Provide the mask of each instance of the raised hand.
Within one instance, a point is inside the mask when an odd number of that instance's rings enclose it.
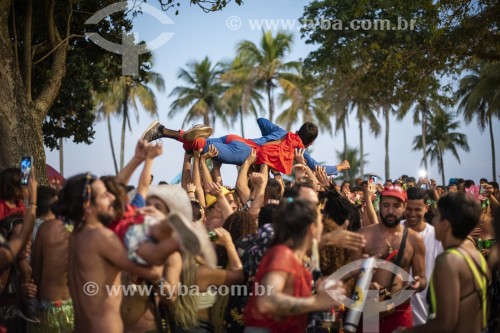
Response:
[[[330,180],[327,175],[326,172],[326,167],[321,166],[317,165],[315,168],[315,172],[316,176],[322,187],[326,188],[330,186]]]
[[[233,245],[233,241],[229,232],[223,228],[216,228],[212,230],[217,234],[218,238],[215,242],[217,244],[226,247]]]
[[[146,148],[146,158],[151,159],[153,159],[163,154],[163,146],[160,144],[148,144],[148,146]]]
[[[254,186],[256,187],[262,185],[264,181],[264,177],[263,174],[255,172],[249,175],[249,182]]]
[[[295,150],[295,156],[294,158],[297,164],[298,163],[304,165],[304,166],[307,165],[306,161],[304,157],[304,155],[305,149],[297,148]]]
[[[219,184],[215,182],[211,182],[207,184],[207,189],[206,187],[205,192],[211,195],[216,196],[220,196],[222,193],[222,186]]]
[[[203,148],[199,148],[201,149],[193,150],[193,154],[195,158],[200,158],[201,154],[203,150]]]
[[[147,146],[148,146],[147,142],[143,140],[139,140],[137,143],[135,150],[134,157],[142,161],[145,160],[147,152]]]
[[[211,159],[217,156],[218,156],[218,152],[217,148],[213,145],[210,145],[209,148],[206,153],[205,153],[200,157],[203,159],[208,160],[206,159]]]
[[[255,149],[253,148],[252,148],[250,153],[247,158],[245,162],[246,162],[250,165],[254,164],[256,162],[257,158],[257,154]]]
[[[186,190],[188,193],[192,192],[194,193],[196,189],[196,185],[193,183],[188,183],[186,186]]]

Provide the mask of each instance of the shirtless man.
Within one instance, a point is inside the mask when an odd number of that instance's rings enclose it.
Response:
[[[115,199],[113,195],[108,192],[103,182],[90,174],[81,174],[68,179],[59,200],[53,208],[54,213],[65,217],[66,221],[72,224],[74,229],[69,239],[69,259],[68,274],[70,294],[74,304],[75,318],[75,333],[82,332],[123,332],[123,325],[120,315],[120,305],[122,298],[122,292],[119,288],[121,281],[121,270],[125,270],[153,281],[157,280],[161,277],[162,267],[153,268],[140,266],[129,260],[127,251],[117,236],[105,226],[115,219],[115,212],[112,204]],[[107,288],[116,288],[117,292],[107,292]]]
[[[33,277],[38,289],[37,297],[39,302],[39,308],[38,317],[40,321],[38,328],[51,331],[57,329],[61,332],[73,330],[73,307],[68,286],[68,242],[70,234],[69,228],[65,226],[61,220],[53,218],[46,221],[40,225],[34,245],[32,255]]]
[[[380,209],[380,223],[371,225],[358,231],[367,238],[365,248],[352,252],[351,256],[354,260],[361,259],[363,255],[376,256],[394,263],[397,259],[404,234],[404,227],[400,225],[406,207],[407,195],[403,189],[397,186],[384,188],[381,194]],[[407,228],[407,237],[404,252],[399,267],[408,273],[412,268],[414,282],[406,288],[421,291],[426,287],[425,268],[425,247],[422,237],[415,231]],[[406,327],[413,327],[412,311],[409,298],[406,302],[396,307],[394,313],[380,320],[380,332],[389,332],[401,326]],[[378,269],[373,276],[371,288],[381,290],[385,289],[393,295],[404,287],[400,277],[396,276],[391,286],[391,282],[393,275],[390,270]]]

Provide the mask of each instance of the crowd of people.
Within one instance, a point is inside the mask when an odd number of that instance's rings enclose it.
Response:
[[[183,332],[189,333],[343,332],[346,321],[359,332],[367,331],[363,318],[352,320],[348,301],[363,299],[358,283],[367,272],[364,265],[369,257],[398,266],[398,271],[375,267],[369,288],[376,291],[378,302],[388,305],[376,316],[377,332],[500,332],[498,317],[500,307],[499,258],[495,234],[500,231],[499,183],[482,178],[477,186],[473,180],[451,178],[449,184],[438,185],[434,179],[403,176],[380,184],[375,178],[335,181],[337,173],[350,167],[346,160],[336,165],[320,165],[305,151],[318,136],[318,127],[306,122],[296,133],[288,132],[262,118],[258,122],[263,137],[248,140],[233,134],[211,139],[212,129],[201,124],[185,131],[171,130],[154,121],[137,144],[133,158],[116,176],[97,177],[89,172],[68,178],[61,190],[39,184],[33,170],[26,187],[20,184],[21,169],[15,167],[0,170],[0,332]],[[180,141],[185,149],[181,185],[152,185],[152,165],[164,155],[160,137]],[[224,183],[221,172],[221,164],[237,164],[238,175],[234,187]],[[130,178],[142,165],[138,184],[130,185]],[[341,277],[334,273],[353,265],[357,267]],[[402,291],[410,291],[412,296],[394,303]]]

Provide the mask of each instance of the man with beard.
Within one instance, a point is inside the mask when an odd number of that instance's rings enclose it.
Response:
[[[434,269],[435,259],[443,250],[442,243],[435,238],[435,231],[434,227],[426,222],[424,217],[428,209],[426,202],[428,196],[425,190],[419,187],[414,187],[407,190],[408,200],[405,212],[406,220],[402,221],[402,225],[419,233],[422,237],[424,241],[426,250],[425,255],[425,268],[427,281]],[[413,312],[413,317],[414,325],[422,325],[427,321],[428,313],[428,304],[426,299],[427,291],[427,287],[424,290],[413,295],[411,299],[411,304]]]
[[[104,183],[88,173],[75,176],[69,179],[63,189],[60,199],[53,207],[54,213],[58,216],[63,216],[66,223],[72,225],[74,229],[69,241],[68,277],[71,297],[73,301],[75,316],[75,332],[123,332],[123,325],[120,315],[120,305],[122,298],[122,291],[120,287],[120,273],[122,269],[150,280],[156,280],[161,277],[162,267],[151,268],[138,265],[128,259],[128,253],[116,235],[106,227],[115,217],[115,212],[113,206],[114,196],[107,191]]]
[[[380,209],[380,223],[374,224],[360,230],[361,234],[366,238],[366,244],[364,248],[352,252],[353,260],[360,259],[365,255],[379,257],[396,265],[406,272],[412,271],[414,280],[409,286],[403,285],[404,281],[390,270],[379,269],[373,274],[371,288],[386,294],[394,295],[404,288],[419,291],[423,290],[427,286],[425,271],[425,247],[422,237],[413,230],[405,228],[400,224],[406,207],[407,194],[401,187],[391,186],[384,189],[381,194]],[[413,327],[412,311],[409,299],[402,304],[397,306],[394,312],[380,319],[380,332],[390,332],[399,327]]]

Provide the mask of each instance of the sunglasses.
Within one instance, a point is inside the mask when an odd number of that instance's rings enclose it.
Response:
[[[85,177],[86,177],[82,195],[84,203],[86,204],[90,204],[91,200],[91,193],[92,193],[91,189],[91,185],[96,178],[89,172],[88,172]]]

